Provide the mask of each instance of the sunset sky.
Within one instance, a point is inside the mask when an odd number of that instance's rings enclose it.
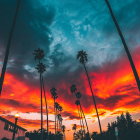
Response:
[[[75,96],[71,94],[70,87],[72,84],[76,84],[78,89],[82,94],[81,102],[90,128],[90,132],[99,131],[95,110],[87,80],[83,67],[76,59],[76,55],[78,51],[83,50],[87,52],[89,61],[86,65],[89,72],[101,120],[103,130],[106,130],[108,122],[114,121],[117,115],[119,115],[128,111],[132,114],[134,120],[140,121],[140,93],[137,88],[135,80],[124,49],[105,3],[104,0],[25,0],[21,0],[21,3],[16,26],[12,42],[11,47],[7,70],[4,83],[2,95],[0,98],[0,115],[11,121],[14,121],[14,114],[18,112],[20,114],[19,125],[20,125],[28,130],[40,129],[40,101],[39,80],[39,76],[35,68],[36,64],[32,54],[35,49],[40,48],[44,49],[46,55],[44,61],[47,67],[47,69],[44,75],[46,91],[49,108],[49,119],[51,131],[54,131],[53,101],[49,90],[53,87],[57,88],[58,96],[57,102],[63,107],[63,111],[62,115],[64,120],[63,123],[66,127],[66,134],[67,140],[72,140],[72,124],[79,124],[79,120],[75,102]],[[140,2],[137,0],[110,0],[111,5],[118,20],[128,45],[138,72],[140,76]],[[16,6],[16,0],[0,0],[0,68],[2,67],[7,41]],[[44,107],[44,129],[46,126],[45,105]]]

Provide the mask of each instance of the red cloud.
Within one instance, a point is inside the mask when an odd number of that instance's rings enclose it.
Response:
[[[90,75],[94,92],[99,110],[99,114],[102,116],[107,115],[107,111],[112,111],[112,115],[116,115],[116,109],[121,109],[122,111],[126,109],[131,112],[132,111],[139,111],[140,101],[139,94],[133,74],[126,56],[122,56],[116,61],[105,64],[96,71],[92,69],[89,70]],[[7,73],[5,79],[3,91],[0,103],[2,109],[0,111],[2,114],[6,114],[11,111],[30,112],[39,112],[40,104],[40,94],[39,89],[36,85],[35,87],[29,85],[23,81],[18,79],[16,76],[9,73]],[[61,78],[59,82],[57,79],[56,84],[58,91],[58,97],[57,101],[62,105],[64,112],[64,117],[69,116],[69,120],[74,119],[78,119],[77,109],[75,103],[75,96],[70,93],[69,89],[72,84],[76,84],[78,89],[82,92],[82,97],[81,102],[84,111],[86,115],[94,116],[93,115],[95,112],[94,107],[91,96],[86,76],[85,75],[84,70],[80,70],[80,71],[73,73],[68,74],[66,78],[64,77]],[[137,48],[133,53],[133,57],[139,74],[140,74],[140,48]],[[34,128],[40,125],[38,121],[28,120],[21,121],[21,125],[26,126],[27,123],[29,128]],[[50,87],[47,87],[47,96],[49,108],[49,113],[53,113],[53,101],[49,92]]]

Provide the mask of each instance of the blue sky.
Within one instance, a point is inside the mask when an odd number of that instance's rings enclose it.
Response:
[[[100,66],[105,63],[115,61],[119,56],[124,54],[124,50],[108,10],[104,1],[98,0],[83,0],[79,1],[71,0],[72,1],[66,0],[36,0],[38,1],[31,0],[29,1],[25,0],[23,4],[23,1],[22,1],[14,37],[12,46],[11,53],[18,53],[18,55],[10,55],[11,61],[14,63],[17,59],[22,58],[22,66],[28,63],[29,66],[32,61],[31,58],[31,53],[34,49],[39,47],[44,48],[47,55],[47,64],[50,70],[53,66],[57,65],[61,65],[60,60],[64,66],[61,67],[68,67],[72,65],[77,65],[75,58],[77,51],[82,50],[80,49],[86,50],[89,56],[89,66]],[[121,0],[110,0],[111,5],[118,20],[129,47],[132,50],[139,45],[140,27],[139,28],[140,18],[138,15],[140,11],[139,4],[140,2],[137,0],[127,0],[124,2]],[[6,39],[8,35],[15,7],[15,0],[1,0],[1,16],[2,16],[0,24],[1,24],[1,31],[0,35],[3,39],[0,41],[1,47],[6,43]],[[28,57],[25,58],[22,54],[24,52]],[[76,69],[74,67],[72,71]],[[53,57],[55,54],[55,58]]]

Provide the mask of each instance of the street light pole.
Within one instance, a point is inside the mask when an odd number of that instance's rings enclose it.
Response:
[[[15,114],[15,123],[13,133],[12,140],[15,140],[16,129],[17,127],[17,123],[19,115],[20,114]]]

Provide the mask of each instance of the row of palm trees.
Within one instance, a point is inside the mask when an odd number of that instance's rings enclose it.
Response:
[[[86,62],[88,61],[87,54],[85,51],[82,50],[78,52],[77,57],[77,58],[82,65],[83,65],[85,71],[85,75],[86,74],[89,86],[92,96],[93,102],[95,109],[98,121],[100,132],[101,133],[102,133],[102,129],[100,120],[98,111],[96,102],[92,87],[91,81],[89,75],[89,74],[86,67]]]
[[[43,104],[43,91],[44,93],[44,97],[46,106],[47,124],[47,130],[49,129],[48,126],[48,107],[45,92],[44,82],[43,78],[43,74],[46,70],[46,67],[44,63],[43,64],[43,60],[45,56],[44,51],[42,49],[38,48],[39,49],[34,50],[34,54],[33,52],[34,58],[37,62],[36,68],[40,76],[40,96],[41,120],[41,140],[43,139]],[[101,134],[102,132],[102,130],[99,115],[95,98],[93,91],[92,86],[88,72],[86,66],[86,62],[88,61],[87,54],[86,52],[82,50],[83,51],[79,51],[77,55],[77,58],[79,61],[83,66],[84,67],[87,78],[89,84],[90,90],[92,94],[92,97],[96,112],[99,125],[100,131]],[[87,121],[83,110],[80,101],[81,96],[82,96],[80,92],[78,91],[77,90],[76,85],[72,85],[70,89],[72,93],[74,93],[77,99],[75,103],[77,105],[78,113],[79,114],[81,130],[83,130],[84,133],[85,131],[85,126],[86,124],[87,131],[89,135],[89,131]],[[55,123],[55,135],[58,130],[59,132],[62,127],[62,119],[63,121],[61,114],[62,108],[56,101],[58,97],[57,91],[56,88],[52,87],[54,88],[50,89],[50,92],[54,101],[54,105]],[[84,126],[84,122],[85,120],[85,124]]]
[[[76,96],[76,100],[75,103],[77,107],[78,112],[80,121],[81,130],[83,130],[84,134],[82,135],[85,135],[85,127],[86,125],[87,132],[89,135],[89,130],[87,121],[82,107],[80,100],[82,96],[82,95],[78,90],[77,92],[77,88],[76,85],[72,85],[70,89],[71,93],[75,95]]]
[[[41,140],[43,140],[43,128],[44,130],[43,125],[43,95],[44,97],[45,105],[46,109],[47,125],[47,130],[49,133],[49,128],[48,111],[48,105],[46,97],[46,92],[44,82],[43,74],[46,70],[46,67],[44,63],[43,62],[45,55],[44,51],[41,49],[39,48],[35,50],[34,49],[33,56],[34,54],[34,58],[37,63],[36,68],[40,76],[39,75],[40,79],[40,102],[41,118],[41,130],[40,128],[41,134]],[[55,124],[55,134],[57,134],[57,132],[61,132],[65,133],[65,127],[66,126],[62,125],[62,120],[63,122],[62,116],[61,114],[63,109],[61,105],[56,102],[56,100],[58,97],[57,90],[55,88],[51,88],[53,89],[50,89],[50,92],[54,101],[54,110],[55,122],[54,120]]]

